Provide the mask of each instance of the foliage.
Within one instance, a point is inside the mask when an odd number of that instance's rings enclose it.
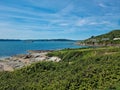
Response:
[[[119,90],[120,88],[120,47],[101,47],[103,48],[99,48],[75,49],[68,49],[56,51],[53,52],[48,54],[50,56],[57,56],[63,59],[62,60],[61,62],[41,62],[35,63],[31,65],[18,70],[16,70],[13,72],[1,72],[0,75],[0,90]]]
[[[104,46],[109,45],[110,46],[114,45],[115,46],[119,44],[120,46],[120,40],[114,40],[114,38],[120,38],[120,30],[114,30],[106,34],[104,34],[97,36],[91,36],[91,38],[87,39],[82,42],[79,43],[83,44],[81,43],[89,45],[96,45],[94,44]]]
[[[113,40],[115,38],[120,38],[120,30],[114,30],[110,32],[109,33],[100,35],[93,38],[99,39],[104,38],[110,38],[108,39]]]

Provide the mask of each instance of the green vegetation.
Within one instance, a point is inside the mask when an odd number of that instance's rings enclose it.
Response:
[[[120,90],[120,47],[101,47],[103,48],[99,48],[75,49],[67,49],[53,52],[48,54],[50,56],[57,56],[61,58],[63,60],[60,62],[42,62],[36,63],[24,68],[17,70],[13,72],[1,72],[0,75],[0,90]]]
[[[114,30],[106,34],[100,35],[93,38],[95,38],[99,40],[103,38],[110,38],[108,39],[113,40],[115,38],[120,38],[120,30]]]
[[[96,46],[116,46],[116,45],[120,45],[120,30],[114,30],[106,34],[100,35],[99,36],[91,36],[92,37],[81,42],[80,42],[80,44],[86,44],[86,45],[96,45]],[[116,37],[117,39],[115,40]],[[118,39],[119,38],[119,39]],[[118,39],[118,40],[117,39]]]

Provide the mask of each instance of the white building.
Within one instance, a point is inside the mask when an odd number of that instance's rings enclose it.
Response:
[[[120,40],[120,38],[115,38],[112,40]]]

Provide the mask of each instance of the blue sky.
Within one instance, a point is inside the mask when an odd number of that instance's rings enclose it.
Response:
[[[110,31],[116,29],[120,29],[120,0],[0,0],[0,38],[3,39],[47,39],[56,38],[77,39],[81,39],[79,40],[85,39],[93,35],[99,35]]]

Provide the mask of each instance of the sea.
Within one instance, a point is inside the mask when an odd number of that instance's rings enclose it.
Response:
[[[19,54],[26,54],[28,50],[58,50],[68,48],[82,48],[85,46],[80,46],[76,45],[74,41],[36,41],[32,42],[22,41],[0,41],[0,58],[2,58],[12,56]]]

